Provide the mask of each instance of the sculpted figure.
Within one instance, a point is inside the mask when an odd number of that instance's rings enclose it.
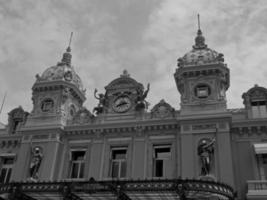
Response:
[[[210,174],[212,162],[212,160],[214,152],[214,148],[215,138],[211,140],[209,139],[202,139],[198,147],[198,156],[200,157],[201,165],[201,175],[205,176],[206,175]]]
[[[145,99],[147,96],[150,89],[150,85],[148,82],[147,88],[145,92],[139,92],[139,93],[136,100],[136,110],[142,109],[146,108],[147,104],[147,101],[146,103]]]
[[[94,93],[94,97],[99,100],[98,106],[93,109],[93,112],[97,111],[95,112],[98,114],[99,114],[103,112],[104,111],[105,101],[105,95],[101,93],[100,92],[97,97],[97,93],[97,89],[95,89]]]
[[[30,178],[34,179],[38,179],[38,171],[40,167],[42,161],[43,155],[41,152],[41,148],[39,147],[34,147],[32,150],[32,156],[30,166]]]

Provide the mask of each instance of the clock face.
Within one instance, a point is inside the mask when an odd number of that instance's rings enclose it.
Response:
[[[112,109],[116,112],[121,113],[128,111],[131,107],[131,100],[128,98],[130,97],[124,96],[120,97],[119,97],[116,99],[115,100],[112,107],[114,108]]]

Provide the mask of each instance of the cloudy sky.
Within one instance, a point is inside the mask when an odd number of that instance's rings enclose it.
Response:
[[[0,102],[7,90],[7,98],[0,119],[3,123],[7,121],[7,113],[12,109],[20,105],[26,110],[30,112],[32,108],[31,95],[31,89],[37,73],[41,74],[48,67],[56,64],[60,59],[67,46],[70,32],[74,32],[72,47],[73,63],[76,71],[80,76],[87,90],[85,106],[91,111],[97,103],[93,96],[94,88],[104,93],[104,86],[121,74],[124,69],[128,70],[132,77],[145,85],[150,81],[151,89],[147,99],[151,104],[150,108],[163,98],[175,108],[179,109],[179,96],[173,76],[176,68],[176,60],[187,52],[191,50],[197,30],[197,12],[201,17],[201,28],[209,47],[219,52],[224,53],[226,62],[231,71],[231,86],[227,93],[228,107],[233,108],[243,107],[241,95],[256,83],[267,88],[267,5],[266,0],[230,0],[226,1],[212,0],[66,0],[62,1],[56,0],[0,0]]]

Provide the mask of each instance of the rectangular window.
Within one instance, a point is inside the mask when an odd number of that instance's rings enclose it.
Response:
[[[2,165],[0,173],[0,183],[8,183],[10,180],[11,175],[12,171],[12,169],[14,162],[14,157],[4,157],[0,158],[2,159]]]
[[[267,118],[267,112],[266,101],[253,101],[252,103],[251,101],[252,113],[252,117],[255,118]]]
[[[198,87],[197,90],[197,96],[200,98],[204,98],[208,97],[208,87],[202,86],[203,87]]]
[[[111,155],[110,172],[110,176],[113,178],[124,178],[126,177],[127,163],[127,150],[125,147],[122,147],[118,148],[112,148],[111,151]]]
[[[75,151],[71,151],[70,172],[69,175],[70,178],[75,179],[84,178],[85,159],[85,150],[73,150]]]
[[[156,177],[165,177],[166,175],[167,166],[169,163],[170,158],[171,160],[171,146],[169,145],[156,145],[158,146],[154,146],[153,171],[153,176]]]

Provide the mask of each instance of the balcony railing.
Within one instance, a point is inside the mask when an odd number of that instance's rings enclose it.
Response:
[[[263,199],[267,199],[267,180],[248,180],[247,183],[248,188],[247,197],[248,199],[252,199],[256,197],[258,198],[262,197]]]

